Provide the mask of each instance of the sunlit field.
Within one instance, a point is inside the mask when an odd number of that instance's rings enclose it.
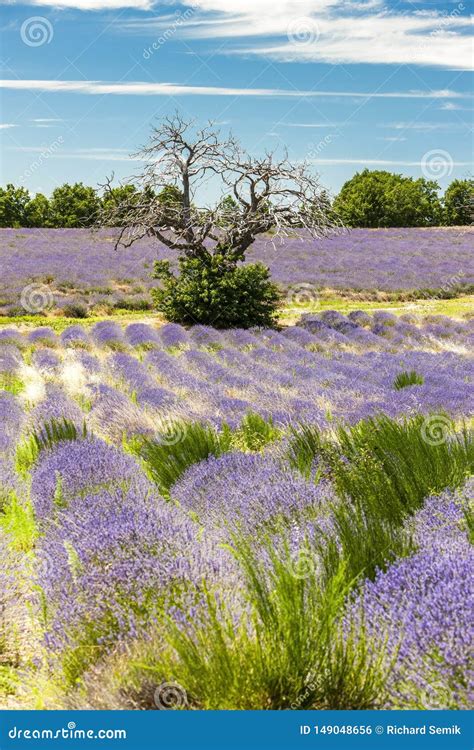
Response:
[[[0,457],[2,617],[1,705],[26,708],[466,708],[469,699],[468,644],[473,603],[468,584],[473,570],[471,505],[473,449],[470,425],[472,402],[472,319],[358,310],[345,315],[335,310],[303,315],[299,323],[276,330],[219,330],[204,326],[184,327],[155,321],[122,323],[120,318],[87,325],[63,323],[56,331],[49,325],[3,326],[0,330]]]
[[[472,293],[474,282],[472,267],[472,246],[474,230],[468,227],[422,229],[350,230],[325,239],[309,240],[300,233],[286,241],[270,235],[257,239],[248,255],[249,262],[260,260],[269,266],[273,278],[285,291],[284,309],[321,305],[328,307],[347,305],[347,297],[355,310],[358,303],[369,301],[395,305],[399,300],[431,303],[427,311],[442,312],[432,308],[436,301],[458,296],[463,292]],[[114,250],[114,232],[103,230],[97,232],[81,229],[0,229],[0,315],[16,316],[45,311],[67,316],[106,315],[127,311],[146,312],[152,308],[149,291],[153,283],[151,272],[155,258],[174,258],[173,252],[148,240],[144,240],[127,249]]]

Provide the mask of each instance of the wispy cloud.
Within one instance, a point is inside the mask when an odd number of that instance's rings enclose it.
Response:
[[[466,13],[466,5],[459,3],[448,13],[404,7],[398,10],[384,0],[369,0],[365,3],[348,0],[289,0],[258,0],[193,0],[194,14],[180,25],[179,34],[188,38],[227,39],[224,54],[256,55],[279,61],[302,62],[408,64],[470,70],[473,66],[471,41],[467,33],[471,19]],[[140,33],[154,28],[158,31],[166,27],[167,20],[160,18],[139,18],[123,22],[123,29]]]
[[[120,148],[76,148],[78,149],[60,150],[51,154],[49,158],[62,159],[81,159],[103,161],[122,161],[126,162],[133,161],[142,161],[136,157],[131,155],[128,149]],[[16,146],[11,146],[4,150],[33,154],[45,152],[45,146],[28,146],[24,147]]]
[[[362,165],[387,166],[422,167],[422,161],[389,160],[377,159],[353,158],[336,158],[334,159],[313,159],[309,161],[313,164],[321,164],[332,165],[336,164],[347,165]],[[474,165],[474,161],[458,161],[454,162],[450,161],[450,165],[458,167],[469,167]]]
[[[50,6],[63,9],[76,9],[86,11],[115,10],[125,8],[142,11],[152,9],[157,0],[21,0],[22,5],[43,6],[41,7]],[[21,4],[14,0],[0,0],[0,5],[4,4]]]
[[[0,130],[4,130],[13,128],[17,127],[17,125],[13,123],[0,123]]]
[[[181,20],[176,32],[177,37],[218,40],[219,54],[256,55],[278,61],[342,63],[405,64],[465,70],[473,67],[472,47],[468,32],[471,21],[466,9],[468,4],[459,2],[448,12],[441,13],[436,10],[418,10],[414,4],[399,6],[384,0],[257,0],[186,0],[194,11]],[[175,0],[52,0],[21,0],[26,4],[78,9],[84,11],[115,10],[121,8],[139,11],[137,18],[122,20],[119,26],[126,32],[143,34],[158,33],[176,23],[176,16],[170,16],[169,6],[186,6]],[[4,5],[16,0],[0,0]],[[219,40],[227,40],[223,48]]]
[[[446,102],[441,104],[440,109],[444,111],[465,111],[474,112],[474,107],[466,107],[456,103],[452,102]]]
[[[472,129],[473,125],[472,123],[457,122],[424,122],[415,120],[411,122],[396,122],[381,126],[388,128],[398,130],[411,130],[423,132],[438,131],[462,131]]]
[[[172,96],[188,95],[199,96],[234,96],[308,98],[319,98],[330,97],[364,99],[379,98],[386,99],[459,99],[470,98],[470,94],[446,89],[436,90],[418,90],[391,92],[323,91],[264,88],[244,88],[209,86],[195,86],[177,83],[145,82],[133,82],[121,81],[117,82],[78,80],[68,80],[2,79],[0,83],[0,89],[51,92],[62,92],[92,95],[101,95]]]
[[[278,124],[282,127],[298,128],[309,129],[331,129],[339,127],[343,127],[344,123],[309,123],[281,122]]]

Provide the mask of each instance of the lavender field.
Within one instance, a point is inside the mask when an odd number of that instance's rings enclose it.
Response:
[[[473,321],[358,311],[347,316],[331,311],[302,317],[301,324],[280,330],[220,330],[199,326],[98,323],[92,327],[70,326],[59,335],[50,328],[0,328],[0,544],[2,593],[0,689],[3,707],[184,709],[201,708],[468,708],[473,685],[469,655],[472,644],[472,468],[472,367]]]
[[[330,238],[315,241],[299,236],[284,241],[261,238],[256,241],[248,257],[249,261],[261,260],[270,267],[273,278],[285,289],[302,284],[320,289],[347,290],[351,291],[414,292],[422,290],[440,290],[451,293],[472,289],[474,282],[472,247],[474,233],[471,228],[448,228],[416,229],[351,230]],[[96,233],[79,229],[1,229],[0,234],[0,311],[4,314],[25,312],[21,305],[22,290],[30,284],[44,285],[48,292],[48,307],[61,309],[77,301],[89,309],[105,305],[111,308],[122,305],[139,309],[150,305],[149,290],[153,283],[150,276],[155,258],[172,258],[171,251],[163,247],[157,251],[152,241],[143,240],[127,250],[113,251],[113,234],[103,231]]]

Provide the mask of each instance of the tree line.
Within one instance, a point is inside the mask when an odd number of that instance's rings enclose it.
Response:
[[[439,185],[434,181],[423,178],[416,179],[384,171],[365,169],[346,182],[337,196],[332,201],[325,192],[323,197],[328,207],[346,226],[374,228],[444,226],[469,225],[474,223],[474,180],[470,178],[453,180],[441,197]],[[82,228],[95,225],[101,213],[111,205],[120,205],[128,201],[157,201],[164,206],[180,202],[181,196],[179,189],[170,185],[155,194],[151,189],[141,194],[134,185],[121,185],[101,194],[94,188],[79,182],[57,186],[49,198],[40,192],[32,196],[26,188],[7,184],[5,188],[0,187],[0,227]],[[227,196],[222,203],[223,207],[232,208],[233,199]],[[122,226],[120,215],[116,214],[116,226]]]

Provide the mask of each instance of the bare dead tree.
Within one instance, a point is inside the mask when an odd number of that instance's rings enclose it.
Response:
[[[306,162],[292,163],[286,153],[279,157],[272,151],[259,158],[245,152],[233,136],[222,138],[212,124],[194,132],[193,123],[176,114],[154,128],[148,145],[134,155],[146,164],[133,181],[137,189],[123,200],[115,201],[112,180],[103,185],[107,208],[103,210],[99,222],[101,226],[120,226],[115,245],[128,247],[143,237],[153,237],[171,249],[192,257],[207,257],[218,254],[230,262],[243,260],[247,250],[259,235],[270,231],[274,242],[298,231],[305,237],[322,237],[332,233],[341,225],[331,215],[317,177]],[[210,178],[219,180],[223,192],[231,193],[233,199],[212,207],[201,207],[196,204],[199,188]],[[176,187],[176,200],[164,202],[159,199],[159,192],[170,185]]]

